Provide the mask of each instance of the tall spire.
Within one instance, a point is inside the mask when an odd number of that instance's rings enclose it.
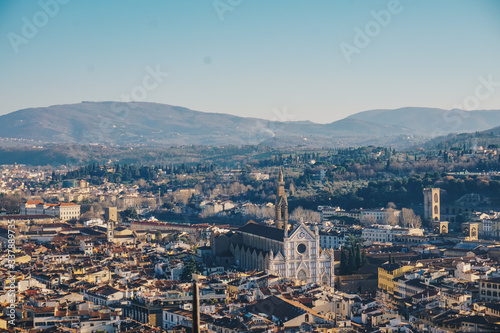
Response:
[[[280,167],[278,176],[277,187],[277,191],[275,209],[276,209],[275,224],[278,228],[283,229],[286,231],[288,230],[288,206],[287,199],[285,191],[285,185],[282,168]]]

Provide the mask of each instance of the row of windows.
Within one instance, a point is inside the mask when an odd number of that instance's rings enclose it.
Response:
[[[340,239],[320,239],[320,243],[333,243],[337,244],[341,243],[345,243],[345,240],[344,239],[338,240]]]
[[[497,291],[493,291],[493,292],[489,290],[485,291],[486,290],[482,290],[481,293],[481,295],[483,295],[497,297],[499,296],[499,293]]]
[[[47,322],[39,322],[35,323],[35,326],[54,326],[55,324],[55,322],[49,321]]]
[[[500,289],[497,287],[500,285],[496,284],[482,282],[481,285],[482,289],[483,287],[484,289],[486,284],[486,288]]]

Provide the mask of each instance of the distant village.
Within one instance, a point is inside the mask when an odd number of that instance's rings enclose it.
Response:
[[[245,332],[389,332],[500,332],[500,213],[481,195],[469,193],[452,204],[442,204],[440,187],[422,188],[423,201],[418,214],[408,207],[388,207],[346,209],[333,205],[321,205],[300,215],[289,211],[289,188],[286,183],[283,168],[275,168],[273,172],[253,171],[248,175],[256,182],[273,182],[274,201],[259,204],[235,200],[227,195],[203,197],[196,188],[172,188],[167,194],[180,199],[166,204],[162,194],[143,190],[140,183],[91,185],[86,179],[65,179],[56,187],[36,186],[51,180],[55,172],[21,165],[1,167],[0,193],[4,196],[19,196],[19,202],[13,201],[14,209],[0,211],[1,270],[2,284],[0,330],[14,332],[72,332],[76,333],[121,332],[192,332],[194,323],[204,332],[228,333]],[[242,224],[222,223],[213,217],[249,213],[255,217]],[[173,221],[152,216],[158,207],[186,217],[184,221]],[[199,219],[192,221],[187,214],[190,209],[198,211]],[[229,170],[222,175],[230,180],[236,172]],[[315,175],[320,181],[324,172]]]

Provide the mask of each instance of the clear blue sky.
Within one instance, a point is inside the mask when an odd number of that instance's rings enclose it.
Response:
[[[381,27],[370,11],[387,10],[391,1],[319,0],[242,0],[203,0],[181,1],[74,0],[59,5],[58,12],[52,17],[45,13],[39,1],[4,0],[0,4],[0,115],[23,108],[90,101],[119,100],[134,89],[140,91],[148,66],[169,73],[158,86],[147,91],[146,101],[184,106],[197,110],[284,120],[308,120],[327,123],[367,109],[424,106],[449,109],[474,93],[481,76],[500,82],[500,0],[401,0],[397,13],[391,14],[390,22]],[[340,47],[343,42],[355,47],[355,28],[365,29],[367,25],[373,28],[370,44],[359,47],[348,62]],[[500,109],[500,85],[480,102],[479,109]],[[214,7],[225,3],[232,8],[220,15]],[[39,24],[38,32],[26,31],[26,24]],[[49,4],[57,0],[41,0]]]

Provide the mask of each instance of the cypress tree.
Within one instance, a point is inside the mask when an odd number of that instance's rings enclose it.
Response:
[[[346,250],[342,249],[341,252],[341,257],[340,270],[340,274],[343,275],[347,274],[348,260],[348,259],[347,255]]]

